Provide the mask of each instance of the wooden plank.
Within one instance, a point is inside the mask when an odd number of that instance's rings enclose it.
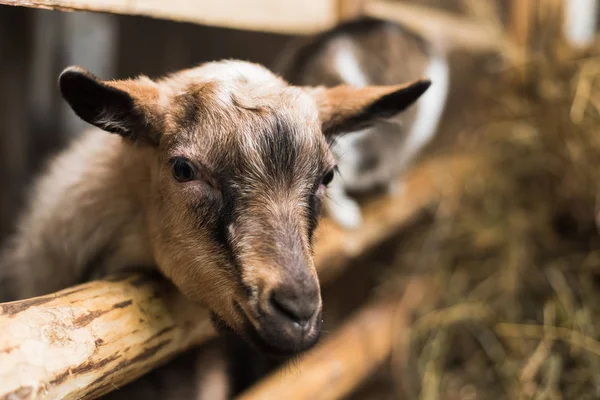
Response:
[[[343,398],[354,390],[388,358],[395,344],[399,346],[397,356],[406,356],[406,345],[408,337],[403,337],[403,333],[409,332],[411,313],[424,297],[431,295],[426,279],[413,278],[402,300],[392,299],[385,299],[365,307],[339,329],[315,348],[303,355],[291,365],[285,365],[238,397],[237,400],[264,400],[275,399],[298,400],[334,400]]]
[[[364,13],[370,16],[396,21],[433,42],[449,49],[465,49],[473,51],[508,51],[511,45],[501,30],[494,26],[464,17],[456,16],[448,12],[418,5],[386,0],[370,0],[364,6]]]
[[[134,1],[124,0],[0,0],[0,4],[27,7],[68,11],[91,11],[143,16],[229,28],[290,34],[306,34],[329,28],[337,22],[337,2],[333,0],[306,0],[302,1],[292,0],[191,0],[138,0]]]
[[[203,342],[214,333],[210,324],[207,311],[182,299],[172,287],[165,287],[165,281],[128,277],[122,279],[96,281],[64,290],[54,294],[16,302],[0,304],[0,399],[38,398],[43,399],[71,399],[94,398],[133,380],[194,344]],[[416,169],[407,177],[406,190],[399,197],[375,199],[364,207],[364,227],[356,231],[345,232],[329,221],[324,221],[317,233],[316,263],[321,281],[325,284],[335,278],[351,260],[368,249],[397,233],[405,223],[438,198],[441,192],[452,191],[475,166],[473,158],[454,156],[434,159]]]

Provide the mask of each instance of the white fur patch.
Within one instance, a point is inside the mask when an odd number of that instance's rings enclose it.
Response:
[[[449,66],[444,55],[434,55],[431,59],[424,76],[432,80],[431,88],[416,102],[416,115],[405,141],[397,153],[398,167],[408,165],[418,153],[435,135],[445,107],[449,88]],[[368,129],[349,133],[337,138],[332,150],[338,162],[339,174],[330,185],[326,207],[329,215],[341,226],[348,229],[360,227],[362,219],[360,207],[354,200],[347,195],[344,189],[348,187],[358,188],[357,184],[366,178],[361,177],[357,167],[360,162],[362,154],[357,142],[367,135],[372,134],[371,130],[376,128]],[[362,71],[353,51],[351,42],[338,42],[334,60],[336,71],[345,82],[354,86],[365,86],[369,84],[366,76]],[[403,189],[390,183],[389,191],[391,195],[401,195]],[[399,123],[401,119],[393,123]]]
[[[328,214],[337,224],[346,229],[356,229],[362,224],[362,215],[359,204],[345,193],[345,182],[353,182],[356,178],[356,166],[360,160],[361,154],[356,144],[358,140],[368,134],[369,129],[348,133],[337,137],[332,147],[332,151],[338,163],[338,172],[329,186],[325,203],[326,209]]]
[[[417,102],[417,112],[416,117],[402,152],[399,156],[409,162],[418,151],[433,138],[436,132],[444,110],[449,89],[449,67],[446,58],[442,56],[433,56],[427,69],[425,75],[433,82],[431,86]]]
[[[403,195],[405,192],[406,187],[406,183],[402,181],[402,182],[395,180],[389,182],[386,187],[386,191],[389,197],[397,197]]]
[[[337,137],[331,148],[334,155],[338,163],[339,176],[341,176],[343,180],[352,182],[357,179],[356,172],[357,174],[356,167],[360,162],[362,155],[357,143],[360,139],[369,134],[370,128],[368,129],[351,132]]]
[[[285,86],[283,81],[266,68],[261,65],[249,62],[234,60],[226,60],[224,61],[212,62],[206,63],[196,68],[185,71],[184,75],[189,79],[201,81],[214,81],[234,84],[238,84],[244,80],[249,85],[259,87],[266,87],[265,91],[274,87],[281,88]]]
[[[595,36],[596,31],[598,0],[564,0],[566,9],[565,22],[565,34],[568,40],[573,44],[579,46],[585,46],[591,44]]]
[[[369,84],[367,77],[362,71],[353,49],[353,43],[349,40],[343,39],[338,41],[334,58],[334,64],[336,70],[342,79],[344,81],[348,84],[358,87],[363,87]]]
[[[349,230],[358,228],[362,223],[362,213],[359,204],[345,193],[343,181],[342,177],[337,173],[327,190],[327,196],[325,199],[325,207],[328,215],[339,225],[344,228]]]

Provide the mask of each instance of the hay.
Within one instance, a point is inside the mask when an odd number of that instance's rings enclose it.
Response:
[[[586,54],[575,54],[556,45],[551,52],[536,52],[526,65],[509,68],[498,76],[484,78],[479,82],[486,124],[470,132],[472,151],[481,154],[482,166],[465,184],[460,194],[442,199],[433,220],[413,232],[411,239],[399,244],[394,268],[382,277],[382,294],[400,290],[408,275],[417,273],[430,275],[433,283],[430,299],[415,316],[409,336],[410,357],[398,360],[392,357],[392,376],[397,386],[393,398],[422,399],[592,399],[600,396],[600,115],[600,46]],[[514,83],[524,68],[528,71],[525,83]]]

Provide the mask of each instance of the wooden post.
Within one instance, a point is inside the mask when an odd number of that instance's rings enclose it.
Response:
[[[207,311],[184,300],[171,285],[160,279],[133,277],[96,281],[67,289],[54,294],[16,302],[0,304],[0,400],[33,398],[46,399],[78,399],[95,398],[139,377],[195,343],[201,343],[213,334]],[[364,207],[365,215],[363,229],[347,232],[324,220],[317,233],[316,262],[322,283],[334,280],[350,260],[398,232],[402,226],[425,207],[435,202],[440,192],[453,191],[476,165],[474,158],[454,156],[435,159],[414,170],[407,178],[405,194],[394,198],[375,199]]]
[[[513,0],[511,4],[509,33],[512,40],[516,47],[516,64],[519,68],[517,83],[524,83],[528,78],[530,64],[528,60],[537,59],[536,54],[542,53],[553,58],[560,57],[565,44],[565,33],[568,34],[569,18],[568,12],[572,12],[577,4],[569,0],[567,4],[562,0]],[[576,22],[586,25],[586,18]],[[581,8],[576,10],[581,12]],[[593,13],[593,9],[588,10]]]
[[[115,15],[84,12],[79,13],[62,13],[62,45],[66,50],[63,62],[65,66],[72,65],[78,65],[91,71],[97,76],[103,79],[109,79],[115,76],[117,62],[116,53],[119,34],[117,19]],[[68,137],[74,137],[89,128],[88,124],[76,116],[66,102],[61,102],[61,127]],[[56,84],[50,86],[55,89]],[[95,51],[89,51],[91,47]],[[57,77],[53,77],[55,82]]]
[[[339,22],[341,22],[355,18],[360,16],[363,12],[364,4],[367,0],[338,0],[338,18]]]
[[[532,13],[534,9],[534,4],[535,0],[511,0],[510,15],[510,27],[509,32],[511,38],[518,47],[524,51],[528,48],[529,44],[531,26],[533,21],[532,17]]]
[[[29,86],[29,70],[32,60],[30,49],[31,39],[32,15],[23,9],[2,10],[0,14],[0,50],[2,58],[0,65],[0,87],[2,91],[0,98],[0,168],[2,172],[0,198],[0,241],[10,231],[13,223],[18,206],[21,202],[24,186],[31,172],[31,166],[32,160],[29,156],[30,140],[30,126],[28,112],[27,94]]]
[[[399,345],[399,353],[405,352],[408,341],[406,336],[410,322],[411,311],[415,309],[425,296],[430,296],[425,278],[413,278],[402,300],[388,299],[366,306],[337,331],[327,338],[318,346],[293,362],[292,366],[286,365],[275,372],[238,397],[238,400],[266,400],[275,399],[298,400],[332,400],[339,399],[350,393],[388,358],[394,345]]]

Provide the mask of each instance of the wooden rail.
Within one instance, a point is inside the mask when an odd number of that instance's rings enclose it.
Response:
[[[0,400],[29,399],[78,399],[95,398],[131,381],[172,358],[176,354],[204,341],[214,334],[206,310],[185,300],[166,282],[158,278],[129,276],[86,283],[51,295],[0,305]],[[498,50],[507,45],[503,34],[480,23],[422,7],[377,0],[307,0],[300,2],[293,0],[170,0],[0,0],[0,4],[67,11],[92,11],[145,16],[231,28],[291,34],[306,34],[329,28],[342,19],[358,13],[395,20],[432,39],[445,37],[450,47],[461,47],[476,50]],[[401,316],[412,307],[403,301],[399,309],[394,302],[384,301],[367,307],[344,327],[302,358],[295,367],[306,375],[301,381],[287,371],[279,371],[244,394],[241,398],[294,398],[290,388],[312,385],[321,392],[319,399],[338,398],[348,393],[389,355],[395,317]],[[365,206],[364,226],[359,230],[346,233],[325,220],[318,231],[315,252],[320,278],[324,283],[335,279],[352,259],[398,232],[405,223],[438,198],[440,191],[452,190],[477,164],[469,157],[446,157],[425,164],[411,175],[403,194],[395,198],[375,199]],[[372,353],[338,353],[339,344],[370,347]]]
[[[437,44],[448,49],[465,49],[478,52],[507,52],[514,51],[512,48],[513,44],[507,40],[506,35],[499,27],[469,18],[457,16],[432,8],[413,4],[380,0],[370,0],[363,5],[364,14],[397,22]]]
[[[91,11],[130,15],[135,15],[237,29],[290,34],[300,34],[313,32],[330,27],[337,22],[337,2],[333,0],[306,0],[302,1],[292,0],[176,0],[61,0],[1,0],[0,4],[16,6],[67,11]]]
[[[502,33],[490,25],[427,7],[395,1],[375,0],[228,0],[168,0],[9,0],[0,0],[0,4],[45,9],[69,11],[91,11],[130,15],[136,15],[222,27],[254,31],[262,31],[285,34],[309,34],[330,28],[341,21],[361,15],[366,15],[394,20],[427,37],[436,40],[444,37],[450,47],[467,48],[477,51],[499,50],[508,45]]]
[[[205,310],[186,301],[169,285],[159,279],[135,276],[90,282],[54,294],[0,305],[0,400],[37,398],[42,399],[72,399],[95,398],[135,379],[193,345],[204,341],[214,334]],[[345,232],[325,220],[318,231],[318,239],[315,248],[317,265],[321,280],[325,283],[334,279],[348,262],[369,248],[398,232],[404,224],[428,205],[434,203],[442,191],[451,190],[474,165],[473,159],[466,157],[447,157],[426,163],[409,177],[404,193],[396,198],[376,199],[365,206],[364,228],[353,232]]]
[[[159,279],[151,279],[141,276],[132,276],[127,278],[92,282],[46,296],[0,305],[0,399],[6,400],[35,398],[66,399],[94,398],[113,390],[117,386],[147,372],[180,351],[213,335],[213,331],[204,309],[187,304],[180,306],[184,301],[175,291]]]

